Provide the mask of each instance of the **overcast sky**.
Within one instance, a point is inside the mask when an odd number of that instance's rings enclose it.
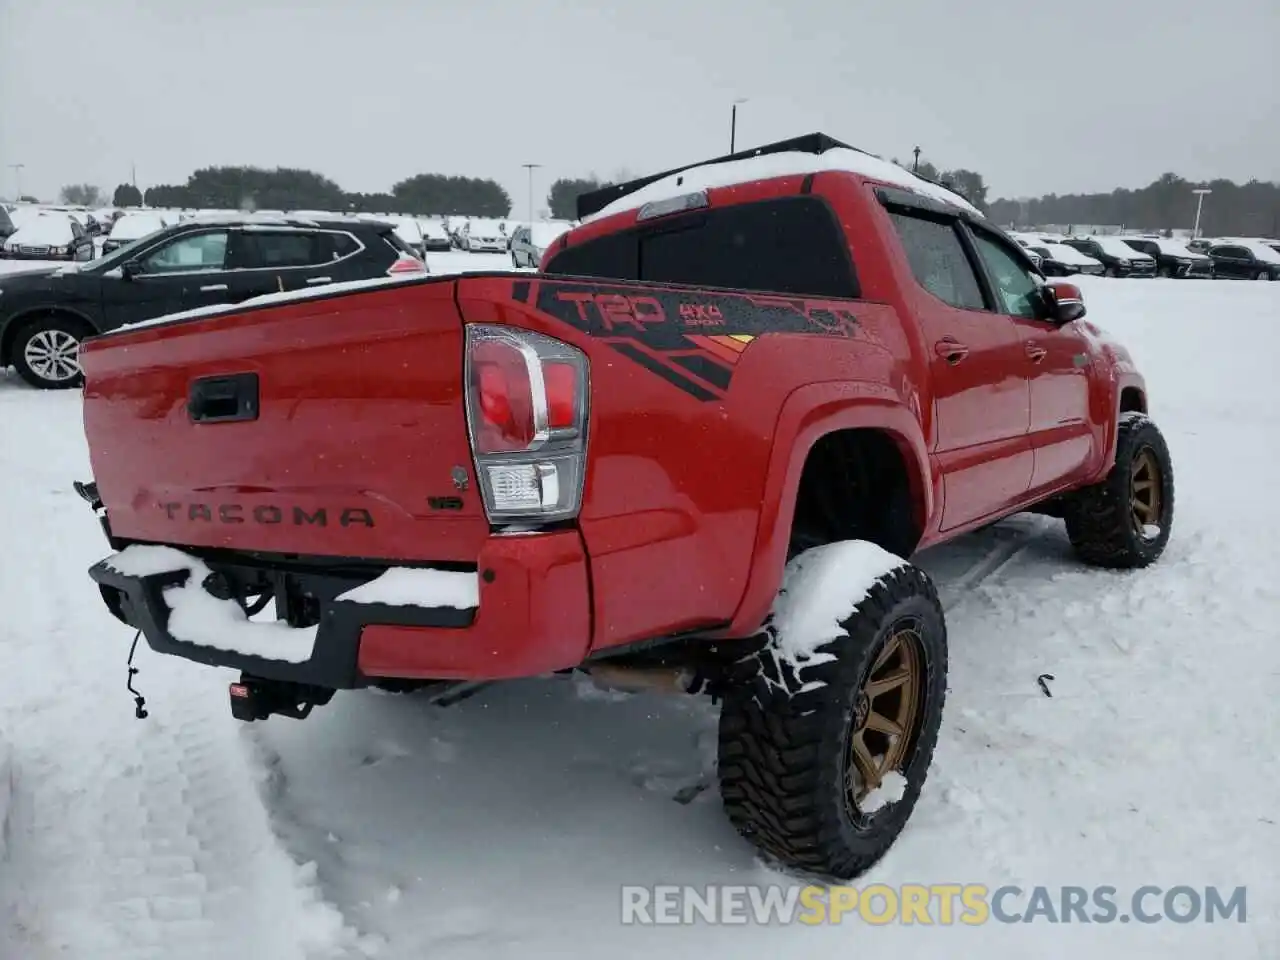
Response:
[[[1280,179],[1280,0],[1052,0],[380,0],[0,0],[0,195],[14,192],[14,163],[23,163],[22,189],[52,200],[63,184],[89,180],[111,191],[137,165],[138,184],[181,183],[198,166],[226,164],[311,167],[350,190],[379,191],[416,172],[490,176],[505,185],[522,215],[529,199],[522,162],[539,162],[537,196],[558,176],[640,174],[728,152],[731,102],[739,97],[738,148],[817,130],[884,156],[907,158],[916,143],[938,166],[975,168],[985,176],[994,198],[1142,186],[1169,169],[1189,178]]]

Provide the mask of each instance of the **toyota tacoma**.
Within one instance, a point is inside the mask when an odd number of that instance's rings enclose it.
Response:
[[[850,878],[876,862],[900,833],[923,787],[941,722],[947,670],[947,633],[934,585],[909,559],[919,551],[1023,510],[1058,515],[1083,561],[1111,568],[1140,568],[1158,559],[1170,535],[1174,499],[1171,461],[1131,356],[1087,320],[1079,288],[1040,276],[1019,246],[955,193],[817,133],[602,189],[579,198],[580,225],[553,242],[537,273],[391,278],[357,290],[317,290],[161,318],[88,339],[80,356],[93,480],[77,487],[98,515],[114,552],[90,570],[111,613],[141,633],[154,651],[241,671],[229,694],[235,717],[304,716],[339,690],[372,686],[456,691],[494,680],[580,670],[612,685],[708,692],[721,702],[718,775],[723,805],[734,826],[775,862],[816,875]]]

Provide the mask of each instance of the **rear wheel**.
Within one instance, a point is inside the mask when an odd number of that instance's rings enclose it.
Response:
[[[1261,270],[1256,274],[1254,279],[1258,281],[1267,281],[1271,279],[1269,271],[1265,270]]]
[[[853,613],[839,625],[839,635],[819,647],[811,660],[794,663],[783,656],[770,626],[755,643],[754,651],[736,664],[725,694],[719,729],[719,777],[725,810],[734,827],[766,855],[791,868],[836,879],[855,877],[877,863],[901,833],[921,792],[933,754],[942,715],[947,667],[946,628],[936,592],[925,572],[906,564],[878,578]]]
[[[78,387],[83,381],[78,355],[81,340],[91,332],[82,320],[62,314],[48,314],[26,322],[19,331],[13,344],[12,362],[19,375],[30,385],[43,389],[61,389]]]

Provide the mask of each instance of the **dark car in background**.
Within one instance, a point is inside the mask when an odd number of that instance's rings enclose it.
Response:
[[[1265,244],[1238,242],[1224,242],[1209,248],[1208,255],[1212,262],[1215,277],[1229,279],[1280,280],[1280,253]]]
[[[1139,252],[1126,244],[1121,238],[1113,236],[1086,236],[1084,237],[1068,237],[1063,242],[1103,264],[1104,275],[1112,277],[1154,277],[1156,273],[1156,260],[1147,254]]]
[[[24,380],[36,387],[50,389],[76,386],[82,381],[77,350],[82,339],[132,323],[195,308],[240,302],[262,295],[341,282],[425,272],[427,268],[393,231],[392,224],[355,219],[311,220],[250,218],[189,220],[143,238],[88,264],[0,275],[0,369],[13,365]]]
[[[1158,275],[1167,278],[1199,278],[1208,279],[1213,277],[1213,261],[1206,255],[1193,251],[1179,241],[1161,237],[1137,237],[1123,236],[1121,240],[1137,252],[1149,255],[1156,261]]]
[[[1065,277],[1078,274],[1101,275],[1104,269],[1103,264],[1071,246],[1054,242],[1039,242],[1031,241],[1027,249],[1041,257],[1040,270],[1047,277]]]

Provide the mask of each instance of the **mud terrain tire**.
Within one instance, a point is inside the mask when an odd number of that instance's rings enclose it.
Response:
[[[1122,413],[1119,423],[1115,464],[1105,480],[1074,493],[1065,511],[1066,529],[1075,551],[1086,563],[1107,568],[1130,569],[1145,567],[1158,559],[1165,549],[1171,532],[1175,500],[1173,467],[1167,445],[1158,428],[1144,413]],[[1158,533],[1150,533],[1150,526],[1158,527]],[[1149,522],[1141,523],[1144,513]]]
[[[786,868],[835,880],[849,879],[867,870],[886,853],[906,824],[923,787],[938,735],[946,689],[947,639],[943,614],[934,586],[925,572],[906,564],[880,577],[852,614],[841,623],[841,636],[818,648],[816,662],[800,662],[799,670],[779,654],[771,624],[752,642],[753,650],[734,664],[720,716],[718,773],[724,807],[733,826],[767,856]],[[896,769],[907,779],[904,794],[897,800],[865,815],[857,807],[857,790],[849,787],[859,721],[868,737],[866,692],[892,681],[883,671],[905,669],[895,646],[899,642],[915,645],[914,720],[905,726],[905,746],[885,748],[886,766],[892,750],[899,749]],[[872,693],[876,704],[894,696]]]

